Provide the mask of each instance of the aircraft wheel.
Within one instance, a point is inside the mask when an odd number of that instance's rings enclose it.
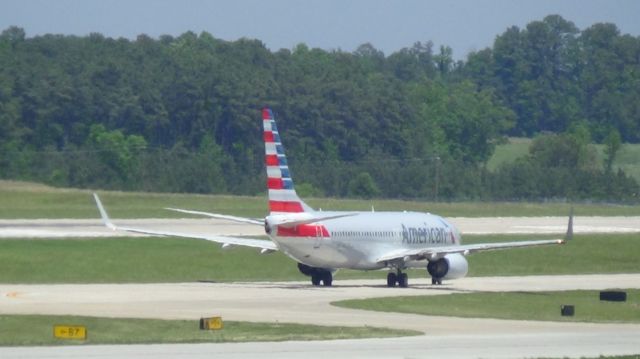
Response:
[[[323,277],[322,281],[324,286],[332,286],[332,273],[328,271],[323,275]]]
[[[397,280],[399,287],[406,288],[408,287],[408,277],[407,273],[401,273],[397,275]]]
[[[393,287],[395,286],[397,281],[397,277],[396,273],[392,272],[389,272],[387,276],[387,286],[389,287]]]
[[[312,285],[317,286],[319,286],[321,281],[321,277],[319,275],[315,274],[311,276],[311,279]]]
[[[432,285],[436,285],[438,284],[438,280],[434,277],[432,277]]]

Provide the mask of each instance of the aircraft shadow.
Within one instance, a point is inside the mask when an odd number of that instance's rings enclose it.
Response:
[[[294,290],[334,290],[347,289],[370,288],[388,290],[390,294],[400,294],[417,291],[456,292],[465,293],[484,292],[482,291],[470,290],[456,287],[452,285],[447,285],[415,284],[409,284],[408,288],[392,287],[387,287],[385,283],[377,284],[347,284],[337,281],[331,287],[319,286],[314,286],[310,283],[292,282],[294,283],[278,282],[227,282],[208,279],[196,280],[197,283],[216,284],[224,284],[268,288]]]

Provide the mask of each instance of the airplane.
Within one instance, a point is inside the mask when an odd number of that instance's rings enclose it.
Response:
[[[405,270],[409,268],[425,268],[434,285],[439,285],[445,280],[463,278],[468,272],[468,263],[465,257],[474,252],[524,247],[562,244],[573,236],[573,213],[570,214],[566,238],[561,239],[475,244],[463,244],[460,232],[447,220],[435,214],[412,212],[357,211],[339,212],[316,211],[299,198],[296,192],[273,113],[270,108],[262,108],[262,115],[268,194],[269,214],[262,220],[175,208],[166,208],[175,211],[262,226],[270,239],[266,240],[207,234],[202,235],[115,226],[111,221],[97,194],[93,194],[104,224],[110,229],[154,235],[203,239],[222,244],[223,248],[231,246],[243,246],[257,248],[263,253],[280,251],[296,261],[299,271],[310,278],[313,286],[332,286],[334,273],[339,269],[371,270],[388,269],[387,287],[408,287],[408,276]]]

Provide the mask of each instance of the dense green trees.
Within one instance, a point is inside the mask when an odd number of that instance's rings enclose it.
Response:
[[[582,31],[559,16],[549,16],[522,29],[513,26],[497,37],[493,47],[470,54],[466,61],[454,61],[450,47],[443,46],[434,51],[432,42],[419,42],[388,56],[366,43],[353,52],[315,50],[301,44],[290,50],[269,51],[259,40],[220,41],[207,33],[151,38],[141,34],[136,40],[112,39],[95,33],[85,37],[50,35],[28,38],[24,30],[13,26],[0,34],[0,178],[37,180],[59,185],[165,191],[256,194],[264,191],[263,154],[259,109],[266,104],[274,108],[296,180],[304,192],[334,196],[369,196],[459,199],[570,197],[627,200],[636,200],[639,185],[622,173],[614,174],[611,165],[621,141],[640,141],[640,39],[620,34],[614,24],[596,24]],[[484,166],[505,135],[535,135],[550,132],[558,134],[539,136],[527,158],[489,173]],[[604,169],[593,163],[585,137],[608,144]],[[553,151],[581,158],[576,165],[573,158],[563,159]]]
[[[584,137],[583,129],[572,129],[570,133],[542,135],[536,138],[531,145],[529,155],[514,162],[502,165],[495,173],[491,173],[491,184],[495,187],[491,190],[495,199],[529,199],[557,197],[560,192],[567,198],[574,199],[579,198],[601,199],[605,198],[630,201],[637,201],[640,194],[636,182],[621,171],[612,172],[610,168],[603,170],[596,160],[595,148],[588,143],[589,137]]]
[[[496,38],[493,48],[470,54],[463,71],[482,87],[494,88],[502,102],[517,114],[516,124],[508,134],[531,136],[543,131],[561,132],[578,122],[585,122],[590,128],[595,140],[602,141],[612,129],[618,130],[624,141],[636,142],[640,141],[640,110],[638,106],[640,99],[640,39],[629,35],[622,35],[614,24],[596,24],[582,31],[578,30],[574,24],[556,15],[550,15],[539,21],[530,22],[523,30],[513,26]]]

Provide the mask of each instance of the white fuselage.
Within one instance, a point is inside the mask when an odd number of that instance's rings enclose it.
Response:
[[[342,268],[368,270],[384,268],[390,264],[377,260],[381,257],[395,251],[418,248],[460,245],[461,237],[456,228],[440,216],[425,213],[407,212],[358,212],[356,215],[288,228],[275,227],[271,230],[270,237],[283,252],[298,262],[315,267],[337,269]],[[426,261],[412,262],[399,264],[403,267],[426,267]],[[339,215],[343,212],[320,212],[325,216]]]

